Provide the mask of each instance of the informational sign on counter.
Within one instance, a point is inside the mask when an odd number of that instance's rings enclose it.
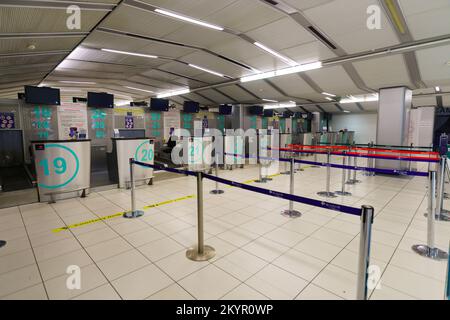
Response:
[[[70,139],[72,138],[76,127],[76,133],[79,137],[81,134],[83,138],[88,138],[88,127],[87,108],[85,104],[68,103],[62,105],[57,108],[58,126],[58,135],[60,140]]]
[[[168,111],[170,112],[165,112],[163,113],[164,129],[164,138],[167,142],[170,136],[170,130],[171,128],[176,129],[180,129],[181,125],[181,121],[180,112],[178,111]]]

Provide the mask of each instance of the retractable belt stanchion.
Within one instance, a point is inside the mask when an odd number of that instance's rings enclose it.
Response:
[[[326,186],[326,191],[323,191],[316,193],[320,196],[330,198],[334,198],[337,196],[332,192],[330,191],[331,171],[330,161],[331,157],[331,151],[329,148],[327,154],[327,159]]]
[[[136,210],[135,195],[135,191],[134,170],[134,159],[130,157],[129,161],[130,165],[130,178],[131,198],[131,211],[128,211],[123,214],[124,219],[125,218],[136,218],[141,216],[145,213],[144,212],[140,210]]]
[[[353,171],[353,177],[354,178],[350,179],[350,173],[351,171],[349,169],[349,176],[348,174],[349,180],[347,182],[347,184],[354,184],[362,182],[356,178],[356,175],[357,171],[355,168]],[[354,167],[357,167],[357,156],[353,157],[353,163]]]
[[[346,169],[342,168],[342,173],[341,190],[339,191],[335,191],[335,194],[343,196],[349,196],[353,195],[351,193],[346,191],[345,188]],[[343,160],[343,166],[345,167],[347,163],[347,159],[345,151],[342,152]]]
[[[186,257],[191,260],[196,261],[205,261],[210,259],[215,256],[215,249],[212,247],[204,244],[203,205],[203,173],[198,171],[197,176],[197,222],[198,240],[198,244],[196,248],[190,248],[186,253]]]
[[[374,215],[374,207],[364,205],[362,206],[360,238],[359,250],[358,267],[357,290],[357,300],[367,300],[368,288],[367,284],[369,275],[368,271],[370,264],[370,253],[371,239],[372,227]]]
[[[210,194],[218,195],[219,194],[223,194],[224,192],[225,191],[218,188],[218,183],[216,180],[215,185],[215,189],[211,191],[210,190]],[[218,177],[218,157],[216,152],[215,167],[215,176]]]
[[[439,184],[438,188],[437,197],[436,212],[435,212],[437,221],[438,220],[445,221],[450,221],[450,212],[447,210],[443,209],[444,191],[444,187],[446,171],[446,156],[442,155],[440,160],[439,169]]]
[[[449,300],[450,300],[450,255],[447,264],[447,268],[446,285],[444,299]],[[450,251],[450,241],[449,243],[449,253]]]
[[[292,173],[290,172],[292,171],[288,170],[288,162],[284,162],[284,171],[282,172],[280,172],[280,174],[285,175]],[[288,152],[283,152],[284,159],[285,158],[287,158]],[[291,152],[291,156],[293,155]],[[293,158],[292,156],[291,158]]]
[[[289,209],[287,210],[282,211],[282,215],[287,216],[294,218],[302,216],[301,215],[301,213],[293,208],[293,201],[289,199]],[[290,194],[293,195],[294,193],[294,173],[295,161],[293,157],[292,156],[290,163]]]
[[[427,226],[427,244],[413,245],[412,248],[413,251],[422,256],[430,258],[436,260],[441,260],[449,258],[446,252],[435,247],[434,241],[435,223],[435,211],[436,207],[435,205],[436,199],[435,195],[436,189],[436,171],[430,171],[429,177],[428,198],[428,203]]]
[[[317,149],[314,149],[313,152],[314,152],[313,161],[314,162],[318,163],[317,162]],[[315,138],[313,138],[313,145],[317,146],[317,142]],[[309,167],[316,168],[320,168],[320,166],[318,165],[313,165]]]

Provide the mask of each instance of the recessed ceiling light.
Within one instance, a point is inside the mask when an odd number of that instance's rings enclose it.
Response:
[[[329,93],[325,92],[321,92],[323,93],[321,94],[332,97],[336,97],[336,95]]]
[[[336,101],[334,100],[333,99],[329,97],[326,97],[324,98],[330,101]]]
[[[174,96],[190,93],[190,89],[183,89],[181,90],[173,91],[159,94],[158,93],[157,98],[164,98]]]
[[[277,103],[278,101],[277,100],[267,99],[261,99],[264,101],[268,102],[272,102]]]
[[[224,75],[220,73],[204,68],[193,64],[187,64],[191,67],[208,73],[219,76],[220,77],[224,77]]]
[[[224,29],[224,28],[219,26],[208,23],[195,19],[177,14],[175,13],[160,9],[155,9],[154,11],[161,14],[175,18],[181,20],[195,24],[209,28],[221,31],[225,30]]]
[[[343,110],[344,113],[349,113],[351,112],[347,110]]]
[[[258,42],[254,42],[255,45],[267,52],[277,57],[282,60],[286,63],[292,66],[296,66],[299,64],[289,58],[284,56],[281,54],[277,52]]]
[[[441,90],[439,86],[436,86],[435,89],[436,92],[440,92]]]
[[[95,85],[96,83],[97,82],[92,82],[76,81],[58,81],[61,83],[75,84],[90,85]]]
[[[150,93],[154,93],[154,91],[146,90],[138,88],[127,86],[125,86],[125,88],[132,89],[132,90],[136,90]]]
[[[143,57],[155,59],[159,57],[158,56],[145,54],[132,52],[124,51],[109,49],[102,48],[101,51],[109,52],[114,53],[129,55]]]

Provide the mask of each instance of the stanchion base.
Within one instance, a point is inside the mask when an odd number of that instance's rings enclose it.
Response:
[[[136,211],[128,211],[123,214],[123,217],[129,219],[136,218],[140,217],[144,215],[144,211],[138,210],[134,210]]]
[[[216,253],[214,248],[210,246],[206,245],[205,244],[203,252],[201,255],[198,251],[198,247],[190,248],[190,249],[186,251],[186,257],[191,260],[194,261],[206,261],[214,257]]]
[[[221,190],[218,189],[210,191],[210,194],[218,195],[219,194],[223,194],[224,192],[224,190]]]
[[[263,178],[256,180],[253,182],[260,183],[267,183],[268,179],[267,181],[267,178]]]
[[[434,260],[444,260],[448,259],[448,253],[440,249],[436,248],[431,248],[426,245],[413,245],[412,248],[413,251],[422,256],[430,258]]]
[[[363,181],[355,179],[350,179],[352,180],[349,180],[345,183],[348,184],[353,184],[360,183]]]
[[[324,197],[331,198],[336,198],[337,196],[332,192],[323,191],[321,192],[317,192],[317,195]]]
[[[344,191],[335,191],[334,193],[341,196],[351,196],[352,194],[352,193]]]
[[[267,178],[262,178],[267,181],[271,181],[274,179],[270,178],[266,177]]]
[[[316,165],[312,165],[308,167],[312,168],[319,168],[322,166]]]
[[[441,221],[450,221],[450,212],[446,210],[442,210],[440,214],[436,214],[435,217],[436,220]],[[425,213],[424,216],[427,217],[428,213]]]
[[[281,215],[292,218],[297,218],[301,216],[302,215],[301,212],[300,212],[296,210],[283,210],[281,213]]]
[[[281,175],[289,175],[290,173],[290,171],[286,171],[284,172],[280,172]]]
[[[6,245],[7,242],[3,240],[0,240],[0,248]]]

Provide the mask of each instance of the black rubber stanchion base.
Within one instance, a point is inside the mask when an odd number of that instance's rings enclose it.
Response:
[[[296,218],[301,217],[302,213],[296,210],[283,210],[281,213],[281,215],[292,218]]]
[[[144,211],[138,210],[134,210],[136,211],[128,211],[123,214],[123,217],[129,219],[136,218],[140,217],[144,215]]]
[[[352,194],[352,193],[344,191],[335,191],[334,193],[341,196],[351,196]]]
[[[5,246],[7,242],[3,240],[0,240],[0,248]]]
[[[448,259],[448,253],[440,249],[436,248],[431,248],[426,245],[412,245],[412,250],[421,256],[430,258],[434,260],[444,260]]]
[[[206,261],[214,257],[216,253],[214,248],[210,246],[206,245],[205,245],[202,253],[199,253],[199,252],[197,247],[191,248],[186,252],[186,257],[191,260],[194,261]]]
[[[290,173],[290,171],[286,171],[284,172],[280,172],[281,175],[289,175]]]
[[[221,190],[218,189],[210,191],[210,194],[219,195],[219,194],[223,194],[224,192],[224,190]]]
[[[268,179],[267,181],[267,178],[263,178],[256,180],[253,182],[260,183],[267,183]]]
[[[336,198],[337,196],[332,192],[323,191],[321,192],[317,192],[317,196],[318,195],[322,197],[332,198]]]
[[[352,180],[349,180],[345,183],[348,184],[353,184],[360,183],[363,181],[355,179],[350,179]]]

